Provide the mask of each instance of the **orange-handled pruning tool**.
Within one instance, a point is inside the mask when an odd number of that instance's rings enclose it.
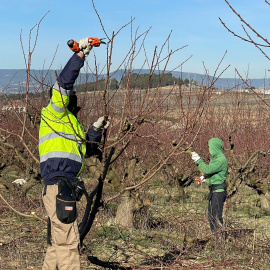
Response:
[[[91,37],[87,39],[89,40],[88,41],[91,46],[95,47],[99,47],[101,43],[102,44],[106,44],[106,42],[102,41],[105,39],[103,38],[99,39],[95,37]],[[67,44],[73,52],[78,53],[80,51],[79,44],[79,43],[72,39],[70,39],[67,43]]]

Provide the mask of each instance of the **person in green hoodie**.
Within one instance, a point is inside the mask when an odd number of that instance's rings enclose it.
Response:
[[[192,152],[192,157],[193,161],[197,164],[199,168],[204,174],[204,175],[200,177],[200,181],[208,184],[209,188],[209,192],[208,201],[209,199],[208,208],[208,216],[210,227],[212,232],[216,231],[223,223],[223,218],[222,216],[224,203],[226,199],[227,194],[226,189],[226,180],[228,173],[228,163],[226,158],[222,151],[223,147],[223,142],[218,138],[211,138],[208,142],[208,146],[211,157],[209,164],[207,165],[196,152]]]

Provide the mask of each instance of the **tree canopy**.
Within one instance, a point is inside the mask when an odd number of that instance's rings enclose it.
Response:
[[[129,85],[133,88],[140,89],[144,89],[148,85],[150,89],[158,86],[163,87],[173,85],[179,85],[179,84],[188,86],[190,82],[188,79],[183,80],[180,78],[173,77],[171,73],[168,73],[163,76],[161,81],[159,74],[153,74],[149,77],[149,74],[143,74],[133,73],[130,77],[126,76],[123,77],[120,82],[115,79],[110,79],[108,86],[109,90],[113,90],[122,89],[126,88],[127,82],[129,79]],[[77,89],[79,92],[87,90],[88,91],[98,91],[105,88],[105,79],[101,79],[93,82],[88,82],[88,83],[77,86]],[[149,78],[150,77],[150,81]]]

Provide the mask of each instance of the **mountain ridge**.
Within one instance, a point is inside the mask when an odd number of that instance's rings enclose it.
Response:
[[[0,88],[1,92],[10,93],[20,92],[25,89],[26,81],[27,77],[27,73],[25,69],[0,69]],[[55,77],[55,70],[34,70],[30,71],[31,76],[30,91],[35,91],[36,87],[40,87],[40,82],[50,85],[54,84],[56,76]],[[236,86],[239,89],[246,88],[247,84],[243,84],[242,80],[238,78],[215,78],[216,80],[214,84],[215,87],[221,89],[230,89]],[[194,80],[205,85],[209,85],[210,84],[207,76],[201,74],[189,72],[170,71],[166,71],[166,73],[172,73],[172,76],[183,79],[183,80],[188,79],[189,81]],[[248,82],[249,84],[257,89],[268,89],[270,84],[270,78],[263,79],[249,79]],[[81,73],[77,80],[77,84],[83,84],[87,81],[95,81],[96,79],[94,75],[89,74]],[[111,76],[118,81],[120,81],[125,72],[124,70],[120,70],[109,73]],[[132,73],[148,74],[150,70],[144,69],[140,70],[135,68]],[[103,74],[99,76],[99,79],[105,78],[107,75]],[[153,73],[158,74],[162,72],[158,70]],[[210,80],[213,80],[213,76],[209,76]],[[38,82],[33,78],[38,77]],[[56,70],[59,75],[60,70]]]

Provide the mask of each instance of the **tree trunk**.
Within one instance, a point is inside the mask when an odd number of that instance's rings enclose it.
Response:
[[[180,199],[184,199],[186,195],[185,188],[183,180],[182,182],[178,177],[177,182],[177,186],[179,197]]]
[[[264,194],[260,194],[260,196],[261,208],[265,210],[270,211],[270,192],[268,191]]]
[[[178,183],[177,188],[178,186],[178,192],[179,196],[181,199],[185,198],[186,194],[184,186],[183,186]]]
[[[122,194],[121,199],[121,201],[117,209],[115,220],[115,223],[124,228],[127,230],[131,230],[134,228],[133,221],[133,215],[135,207],[134,197],[133,199],[130,192],[131,191],[126,191]]]

